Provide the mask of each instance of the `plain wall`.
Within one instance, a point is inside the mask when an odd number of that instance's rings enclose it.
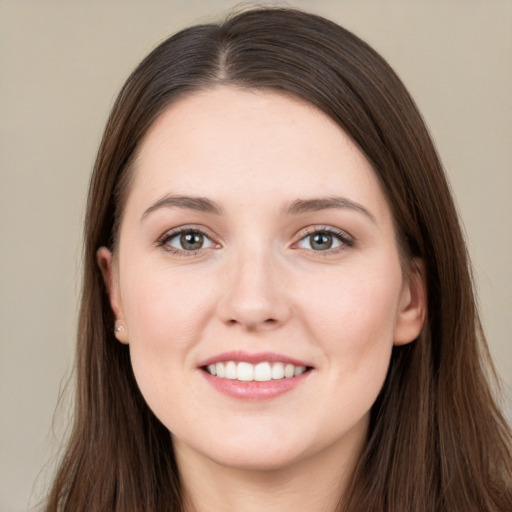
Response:
[[[65,400],[53,432],[50,428],[59,393],[72,367],[80,271],[81,231],[88,180],[104,124],[115,95],[134,66],[159,42],[178,29],[194,23],[211,21],[228,12],[234,2],[205,0],[33,1],[0,0],[0,465],[0,512],[21,512],[36,504],[51,475],[51,465],[42,469],[57,449],[71,405]],[[484,321],[491,349],[507,389],[506,414],[512,419],[512,349],[508,325],[512,307],[512,0],[350,0],[305,2],[296,0],[292,4],[330,17],[365,39],[389,60],[411,91],[431,129],[448,173],[466,229]]]

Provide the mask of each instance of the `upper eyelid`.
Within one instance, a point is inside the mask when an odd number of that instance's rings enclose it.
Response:
[[[184,233],[197,233],[201,235],[211,241],[215,243],[211,236],[207,234],[202,231],[190,229],[184,229],[175,231],[171,232],[168,232],[161,237],[160,242],[165,243],[183,234]]]
[[[164,232],[157,240],[160,241],[171,238],[180,234],[184,232],[196,232],[201,234],[205,236],[213,241],[219,238],[212,234],[211,230],[205,227],[200,225],[188,224],[183,225],[174,227]]]
[[[301,229],[295,234],[294,238],[300,240],[307,236],[317,233],[326,232],[343,238],[347,238],[351,240],[351,241],[355,241],[355,237],[345,230],[343,229],[327,225],[311,225]]]

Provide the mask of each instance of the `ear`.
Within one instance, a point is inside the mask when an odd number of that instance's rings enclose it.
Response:
[[[111,307],[115,317],[114,333],[117,339],[122,343],[128,343],[128,331],[123,312],[120,294],[118,279],[115,270],[112,252],[105,247],[101,247],[97,251],[96,255],[98,264],[100,268],[107,291]]]
[[[408,273],[405,277],[402,292],[395,330],[394,345],[403,345],[414,341],[419,335],[423,327],[425,321],[427,310],[427,304],[426,281],[424,262],[418,258],[414,258],[410,264]]]

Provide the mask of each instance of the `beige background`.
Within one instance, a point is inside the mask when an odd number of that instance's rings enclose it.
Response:
[[[90,171],[106,117],[116,93],[135,64],[168,34],[189,24],[208,21],[228,11],[235,3],[227,1],[47,1],[0,0],[0,495],[0,512],[22,512],[35,504],[49,477],[49,469],[41,470],[58,445],[70,407],[65,401],[53,433],[49,431],[60,388],[71,368],[80,273],[80,236],[86,190]],[[390,61],[412,92],[430,126],[449,175],[467,232],[484,319],[493,355],[508,389],[505,410],[512,419],[512,349],[508,325],[512,308],[512,0],[348,0],[307,2],[298,0],[289,3],[312,10],[336,20],[368,41]]]

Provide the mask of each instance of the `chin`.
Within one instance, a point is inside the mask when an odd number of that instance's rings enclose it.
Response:
[[[205,436],[198,443],[196,439],[177,438],[173,435],[173,442],[178,459],[192,457],[204,460],[208,460],[223,467],[241,470],[262,471],[274,471],[288,467],[307,457],[306,448],[303,442],[299,443],[288,435],[284,437],[275,433],[271,434],[267,431],[262,430],[254,435],[236,435],[231,431],[226,438],[219,436],[213,438]]]
[[[233,448],[223,447],[227,449],[221,453],[210,456],[211,460],[222,466],[244,471],[267,472],[272,472],[288,468],[300,462],[306,455],[302,450],[298,449],[293,450],[289,448],[277,450],[273,448],[264,448],[260,447],[248,449]]]

